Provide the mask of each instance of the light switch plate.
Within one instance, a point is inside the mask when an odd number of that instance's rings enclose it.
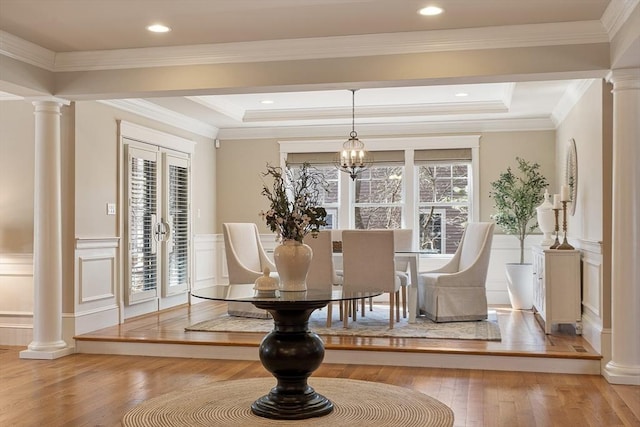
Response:
[[[107,203],[107,215],[116,215],[116,204],[114,203]]]

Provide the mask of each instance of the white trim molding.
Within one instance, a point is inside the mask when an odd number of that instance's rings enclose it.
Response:
[[[184,130],[198,135],[213,139],[218,135],[219,129],[194,118],[183,115],[157,105],[151,102],[141,99],[126,99],[122,100],[99,100],[98,102],[120,110],[125,111],[159,122],[169,125],[178,129]]]
[[[423,31],[328,37],[211,44],[184,46],[140,48],[71,52],[55,52],[29,42],[4,31],[0,32],[0,54],[55,72],[106,70],[174,66],[300,60],[322,58],[342,58],[364,56],[474,50],[480,49],[517,48],[602,43],[608,43],[610,38],[602,22],[589,21],[533,24],[446,30]],[[612,12],[613,16],[622,15]]]
[[[194,154],[196,142],[191,140],[161,131],[144,126],[122,120],[119,120],[119,134],[120,138],[146,143],[153,144],[160,147],[188,154]]]
[[[117,325],[120,321],[118,301],[118,251],[120,247],[120,239],[116,237],[108,237],[92,238],[76,238],[74,261],[74,303],[73,312],[63,314],[63,336],[66,342],[73,342],[73,336],[110,326]]]
[[[29,253],[30,254],[0,254],[0,276],[33,276],[33,254]]]
[[[33,253],[12,254],[0,254],[0,345],[27,346],[33,339],[33,293],[34,289],[33,274]]]

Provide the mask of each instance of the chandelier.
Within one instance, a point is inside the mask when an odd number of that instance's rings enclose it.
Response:
[[[341,171],[349,174],[354,182],[358,174],[368,167],[371,163],[372,159],[369,153],[365,150],[364,143],[358,139],[357,133],[355,130],[355,93],[357,89],[349,89],[352,93],[352,129],[349,135],[349,139],[344,142],[342,150],[337,153],[334,163],[336,167]]]

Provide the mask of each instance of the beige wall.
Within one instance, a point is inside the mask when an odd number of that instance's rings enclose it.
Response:
[[[257,224],[261,232],[266,233],[270,232],[258,216],[259,211],[269,209],[266,200],[261,194],[263,180],[260,173],[266,170],[266,164],[279,165],[279,146],[276,140],[262,139],[264,140],[244,140],[222,141],[220,147],[217,151],[216,173],[217,181],[217,232],[222,233],[222,223],[229,222],[253,222]]]
[[[216,198],[215,151],[213,140],[136,116],[96,102],[77,102],[62,109],[61,134],[64,235],[71,238],[108,237],[117,236],[117,217],[106,215],[106,203],[117,201],[118,153],[117,128],[116,120],[121,119],[197,141],[192,163],[193,176],[192,197],[194,234],[215,233]],[[1,101],[0,106],[0,253],[31,253],[33,249],[33,206],[35,121],[33,104],[25,101]]]
[[[0,101],[0,253],[31,253],[33,248],[34,164],[35,160],[34,147],[35,135],[34,122],[34,106],[29,102],[17,101]]]
[[[192,185],[194,233],[215,233],[215,151],[212,139],[202,137],[124,112],[97,102],[78,102],[62,108],[61,123],[61,172],[63,271],[64,296],[63,307],[65,312],[73,312],[74,302],[74,260],[76,238],[102,238],[118,236],[117,216],[106,215],[106,203],[118,201],[118,153],[117,120],[121,119],[197,141],[192,161],[193,179]],[[0,105],[0,253],[31,254],[33,250],[33,215],[35,143],[34,106],[28,101],[2,101]],[[32,292],[30,288],[22,291],[26,296]]]
[[[540,171],[546,177],[549,184],[549,193],[553,194],[557,184],[555,169],[555,131],[524,131],[522,132],[495,132],[482,134],[479,153],[480,185],[480,221],[491,221],[490,217],[494,212],[493,201],[489,196],[491,189],[490,183],[498,178],[500,173],[511,167],[514,172],[517,168],[516,157],[520,157],[530,162],[536,162],[540,164]],[[502,233],[499,227],[495,232]]]
[[[117,235],[117,217],[106,215],[106,203],[117,203],[118,189],[118,155],[117,120],[124,120],[176,135],[196,142],[192,165],[193,174],[192,193],[193,227],[196,234],[214,233],[215,227],[215,152],[213,140],[170,127],[114,108],[97,102],[77,102],[76,107],[76,211],[76,237],[109,237]]]
[[[571,138],[575,139],[577,150],[578,176],[577,202],[574,216],[568,216],[568,236],[573,245],[583,249],[583,290],[582,294],[585,310],[590,316],[599,318],[600,327],[608,329],[611,325],[611,230],[612,168],[613,125],[612,121],[613,99],[610,85],[598,80],[592,83],[557,129],[557,138],[556,147],[558,159],[558,176],[563,178],[567,141]]]
[[[559,186],[564,182],[564,168],[566,157],[566,149],[569,139],[573,138],[576,142],[578,165],[578,178],[577,201],[574,215],[568,217],[569,238],[601,241],[603,237],[603,219],[602,215],[603,199],[603,104],[602,81],[595,80],[557,129],[557,146]]]
[[[269,232],[257,215],[260,210],[266,209],[265,198],[260,195],[262,184],[259,172],[264,171],[266,162],[279,164],[279,146],[276,140],[263,139],[261,140],[244,140],[222,141],[217,158],[218,192],[218,231],[222,222],[256,222],[262,232]],[[493,203],[489,197],[490,181],[497,179],[498,175],[509,166],[516,167],[515,157],[520,156],[528,160],[540,163],[542,172],[547,178],[552,189],[556,186],[555,169],[555,131],[529,131],[525,132],[499,132],[482,134],[480,142],[480,219],[488,222],[493,211]]]

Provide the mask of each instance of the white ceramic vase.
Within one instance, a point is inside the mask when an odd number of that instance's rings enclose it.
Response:
[[[545,190],[543,203],[539,206],[536,209],[538,225],[540,229],[544,234],[543,240],[540,243],[541,246],[551,246],[555,241],[553,238],[553,233],[555,230],[555,219],[553,209],[553,205],[550,201],[550,196],[547,190]]]
[[[274,249],[274,260],[280,280],[280,291],[291,292],[301,292],[307,290],[306,283],[307,274],[311,263],[312,255],[312,249],[307,245],[295,240],[286,240]]]

